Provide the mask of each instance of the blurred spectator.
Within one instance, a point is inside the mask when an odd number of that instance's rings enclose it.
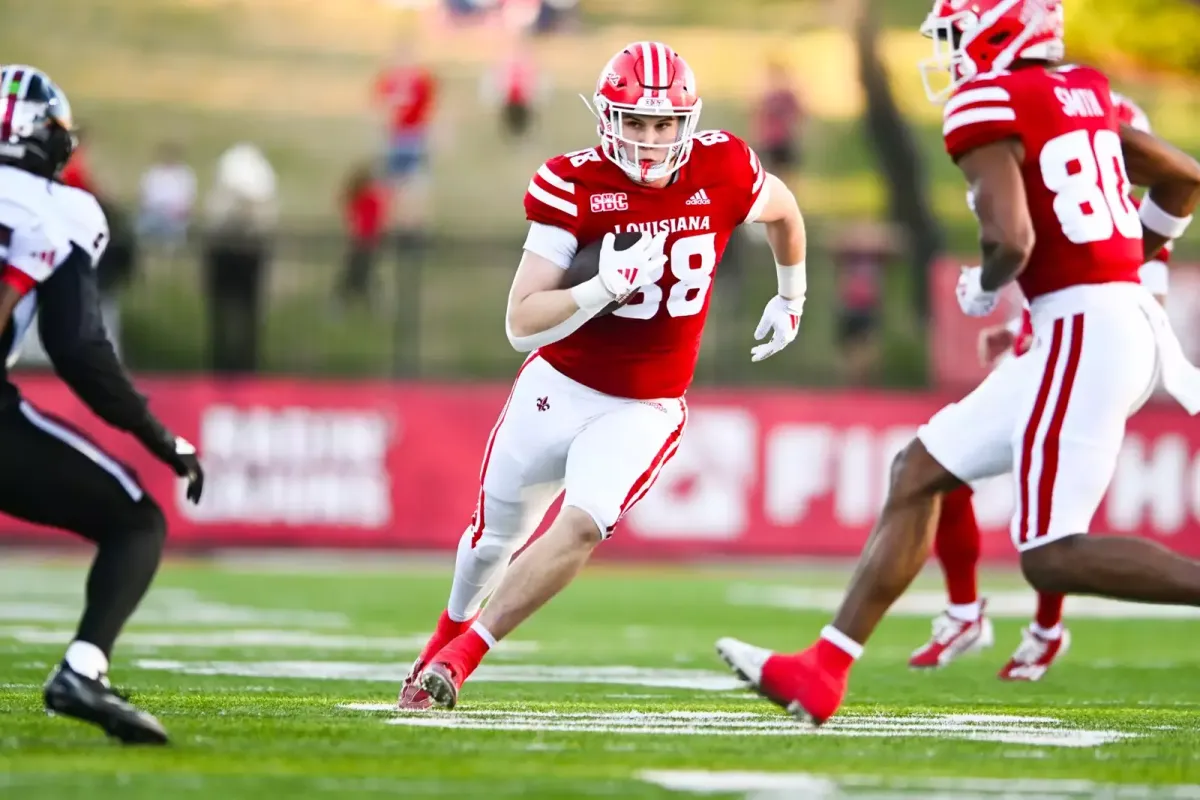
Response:
[[[172,255],[185,244],[196,195],[196,176],[191,167],[184,161],[181,146],[168,142],[160,145],[156,161],[143,173],[140,184],[140,206],[138,222],[138,235],[147,243],[160,246]]]
[[[796,174],[802,165],[803,157],[803,137],[806,118],[805,111],[788,67],[781,59],[768,62],[765,89],[757,103],[755,111],[755,135],[759,154],[768,171],[778,176],[793,188]]]
[[[392,62],[377,78],[374,89],[376,101],[383,107],[386,117],[387,152],[385,162],[387,176],[394,189],[394,199],[402,229],[419,228],[423,222],[424,200],[422,179],[428,162],[429,129],[435,106],[437,82],[431,70],[417,60],[416,40],[408,37],[400,42]]]
[[[536,33],[562,32],[575,27],[578,22],[578,10],[579,0],[541,0],[539,12],[535,24]]]
[[[349,243],[345,265],[336,294],[337,300],[344,302],[356,299],[366,303],[370,300],[370,278],[378,247],[387,227],[387,189],[378,181],[369,165],[362,165],[352,172],[341,199]]]
[[[831,251],[837,276],[839,309],[837,333],[843,381],[853,385],[866,385],[874,379],[880,358],[879,332],[883,306],[883,273],[887,262],[899,252],[895,234],[889,226],[867,221],[850,224],[836,238]]]
[[[80,128],[76,132],[78,143],[68,162],[59,175],[59,179],[63,184],[83,189],[99,197],[100,193],[97,188],[90,166],[84,129]]]
[[[258,367],[258,348],[262,311],[261,307],[266,268],[278,218],[276,176],[274,170],[262,152],[253,144],[239,143],[228,149],[219,159],[214,184],[207,197],[204,260],[204,282],[209,304],[211,369],[220,374],[253,372]]]
[[[512,139],[522,139],[529,129],[532,121],[535,107],[543,99],[548,87],[536,59],[532,43],[522,35],[516,34],[512,38],[507,52],[492,70],[485,72],[481,84],[481,99],[487,104],[500,108],[501,125],[505,134]]]
[[[492,12],[501,5],[501,0],[442,0],[442,8],[451,18],[467,20],[483,16]]]

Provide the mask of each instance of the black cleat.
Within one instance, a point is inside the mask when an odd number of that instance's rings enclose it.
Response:
[[[99,726],[109,735],[127,744],[168,744],[168,734],[155,717],[135,707],[108,686],[106,681],[92,679],[75,672],[64,661],[53,671],[44,687],[44,699],[47,712],[71,717]]]

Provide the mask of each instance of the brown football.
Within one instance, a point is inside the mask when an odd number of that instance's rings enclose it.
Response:
[[[603,236],[591,242],[577,251],[563,278],[562,288],[571,288],[589,280],[598,274],[600,253],[602,248]],[[637,243],[644,234],[635,231],[615,234],[615,247],[617,251],[625,250]],[[624,304],[614,301],[599,312],[596,316],[603,316],[611,313]],[[634,292],[630,299],[638,293]]]

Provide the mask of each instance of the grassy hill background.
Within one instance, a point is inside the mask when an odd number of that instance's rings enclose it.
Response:
[[[575,94],[590,93],[598,66],[619,46],[634,39],[663,38],[687,56],[697,71],[706,106],[703,125],[742,131],[764,59],[780,55],[790,60],[814,116],[807,147],[809,165],[797,192],[818,244],[844,220],[879,216],[885,195],[857,120],[862,107],[850,41],[838,26],[837,4],[810,2],[667,0],[641,5],[612,0],[584,0],[587,32],[536,41],[537,55],[553,78],[553,97],[528,147],[509,147],[497,135],[495,113],[478,102],[478,78],[504,47],[484,31],[424,36],[419,45],[445,84],[433,162],[433,221],[440,238],[457,244],[436,249],[421,275],[389,275],[382,289],[383,314],[331,317],[324,300],[341,255],[334,237],[319,246],[297,235],[338,234],[336,196],[347,170],[378,150],[378,119],[370,107],[370,84],[411,18],[386,3],[369,0],[37,0],[8,15],[0,36],[6,59],[43,66],[67,91],[87,131],[93,165],[103,187],[130,202],[156,143],[168,138],[183,143],[205,190],[217,155],[234,141],[251,140],[263,147],[279,172],[287,239],[273,268],[267,363],[271,369],[390,374],[414,362],[424,375],[507,374],[515,358],[501,336],[475,336],[477,330],[496,331],[524,224],[519,203],[530,174],[548,155],[587,146],[594,140],[594,127]],[[200,363],[204,311],[193,263],[148,266],[125,297],[127,350],[133,364],[147,368],[185,368]],[[813,258],[814,296],[805,343],[788,362],[745,374],[730,360],[746,346],[763,298],[771,294],[769,268],[750,276],[742,292],[718,315],[706,343],[707,375],[715,379],[832,379],[832,324],[832,279],[819,253]],[[941,152],[938,110],[925,101],[914,64],[929,48],[915,30],[929,3],[892,0],[878,4],[889,27],[884,46],[898,98],[918,128],[935,184],[936,203],[955,250],[972,252],[975,226],[963,202],[962,178]],[[1200,151],[1196,84],[1184,77],[1140,78],[1125,61],[1122,87],[1145,105],[1159,131],[1193,152]],[[889,278],[890,380],[911,381],[920,373],[923,329],[906,304],[907,275],[898,267]],[[1182,256],[1195,252],[1185,241]]]

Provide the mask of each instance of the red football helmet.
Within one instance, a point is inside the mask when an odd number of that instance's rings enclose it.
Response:
[[[1148,117],[1143,110],[1127,97],[1113,90],[1111,96],[1113,104],[1117,112],[1119,122],[1129,125],[1134,129],[1148,133],[1152,132],[1151,126]]]
[[[611,59],[600,73],[590,108],[599,121],[598,131],[604,155],[637,182],[651,182],[670,175],[684,165],[690,156],[702,104],[697,94],[694,73],[683,58],[667,45],[657,42],[639,42],[628,45]],[[679,121],[677,138],[668,143],[640,142],[625,136],[625,120],[631,117],[676,117]]]
[[[1055,62],[1063,58],[1063,9],[1061,0],[935,0],[933,9],[921,27],[921,32],[933,40],[934,52],[933,58],[922,61],[920,67],[927,95],[934,102],[944,102],[955,89],[977,75],[1007,69],[1015,60],[1028,59]],[[948,85],[935,89],[931,77],[949,75]]]

